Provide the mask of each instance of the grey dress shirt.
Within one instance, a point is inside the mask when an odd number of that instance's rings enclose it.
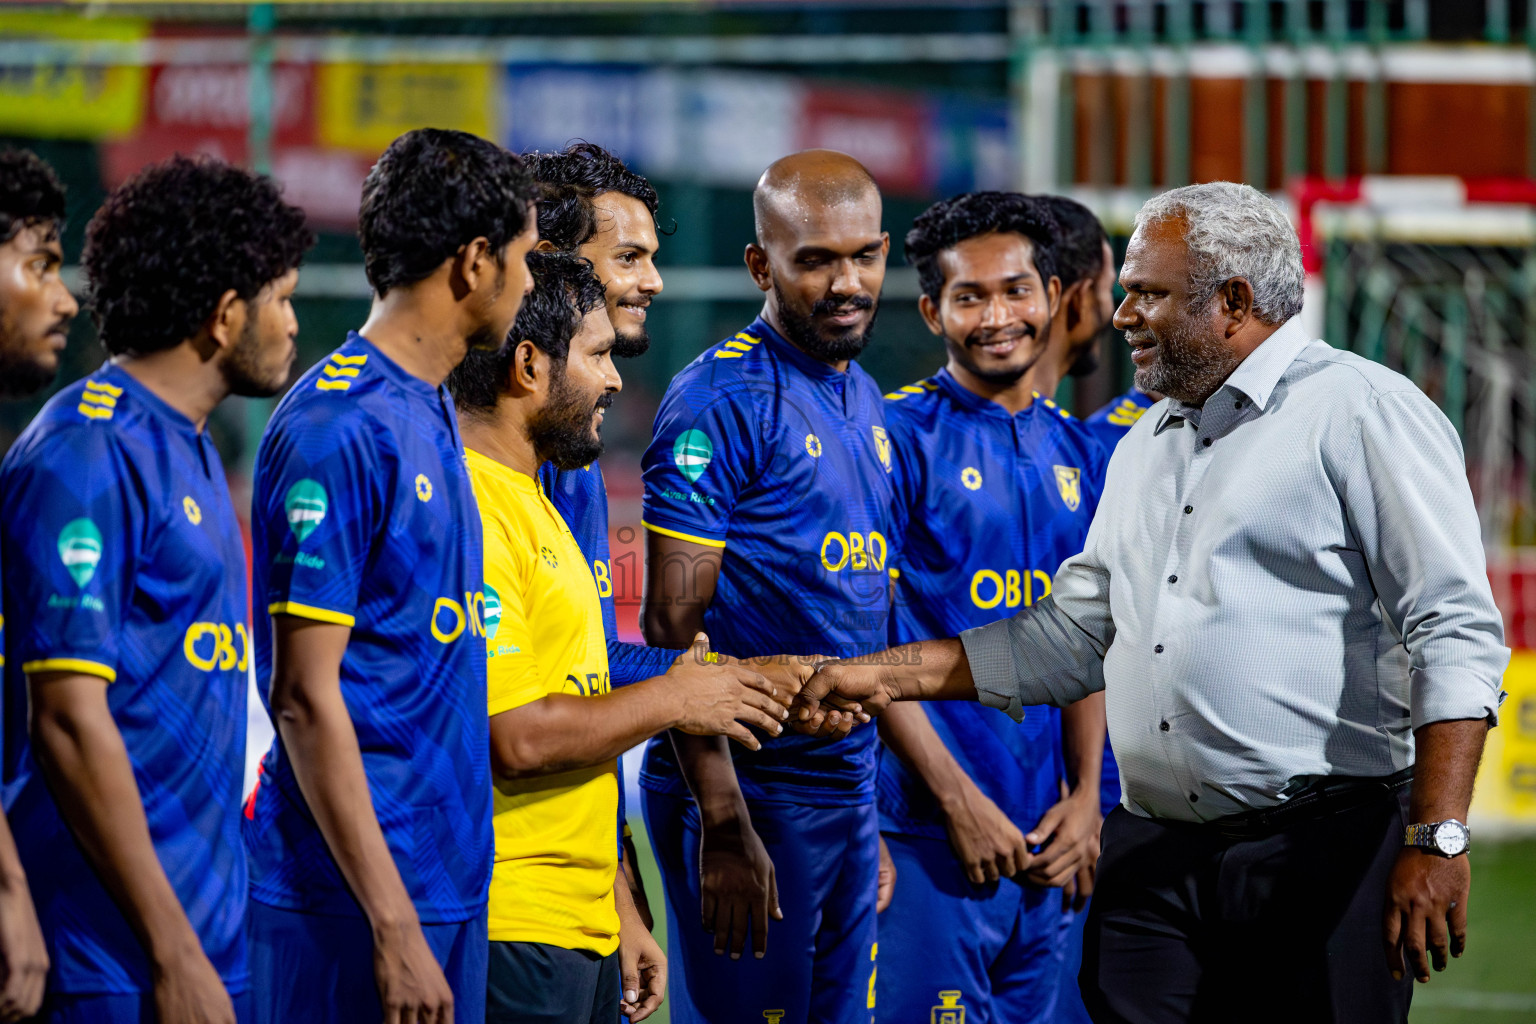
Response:
[[[1166,399],[1144,414],[1111,456],[1104,494],[1081,553],[1061,565],[1050,597],[1013,617],[961,634],[981,701],[1019,716],[1022,704],[1068,704],[1102,688],[1127,809],[1143,816],[1200,822],[1279,803],[1317,776],[1386,776],[1413,763],[1412,729],[1439,720],[1493,718],[1509,653],[1486,573],[1483,548],[1458,436],[1438,408],[1406,378],[1377,364],[1308,339],[1294,318],[1263,342],[1200,409]]]

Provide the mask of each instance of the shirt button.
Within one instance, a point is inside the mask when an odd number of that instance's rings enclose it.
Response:
[[[1188,795],[1189,802],[1193,803],[1198,802],[1198,795],[1192,793]]]
[[[1164,649],[1164,645],[1159,644],[1154,647],[1154,653],[1163,653]]]
[[[1167,582],[1170,584],[1176,584],[1178,580],[1177,575],[1170,575]]]
[[[1170,724],[1166,721],[1162,721],[1160,724],[1160,730],[1166,732],[1170,730]]]
[[[1203,439],[1204,446],[1209,447],[1213,444],[1213,439],[1209,437]]]
[[[1183,513],[1187,515],[1193,513],[1193,507],[1187,504],[1183,509]]]
[[[1240,410],[1243,406],[1243,402],[1240,400],[1234,402],[1234,409]]]

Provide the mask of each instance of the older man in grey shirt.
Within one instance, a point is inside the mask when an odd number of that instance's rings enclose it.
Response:
[[[978,699],[1019,718],[1025,704],[1067,704],[1103,688],[1125,802],[1108,818],[1079,982],[1095,1021],[1284,1020],[1405,1022],[1413,974],[1423,981],[1463,949],[1468,885],[1466,812],[1486,730],[1495,720],[1507,658],[1457,434],[1433,403],[1402,375],[1306,336],[1299,321],[1303,273],[1296,235],[1275,203],[1248,186],[1216,183],[1172,190],[1142,208],[1120,277],[1127,294],[1115,318],[1131,346],[1138,387],[1170,396],[1147,412],[1117,448],[1084,551],[1059,569],[1051,596],[1013,618],[889,656],[827,663],[802,695],[808,720],[826,693],[876,709],[891,699]]]

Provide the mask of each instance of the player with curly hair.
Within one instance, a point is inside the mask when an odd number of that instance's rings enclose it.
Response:
[[[0,396],[29,394],[51,383],[78,304],[61,279],[62,249],[59,235],[65,212],[65,193],[50,167],[33,153],[24,150],[0,151]],[[41,1003],[48,964],[46,949],[25,877],[8,824],[0,814],[0,1021],[12,1021],[32,1015]],[[0,765],[4,765],[4,704],[0,700]],[[0,613],[0,664],[2,668],[4,615]],[[19,703],[10,713],[24,717],[27,709]]]
[[[115,190],[89,224],[83,261],[101,340],[112,358],[93,374],[59,393],[17,441],[0,467],[0,544],[13,571],[5,577],[10,624],[6,693],[29,698],[32,722],[8,717],[8,747],[17,762],[10,813],[53,962],[40,1021],[234,1023],[250,1000],[244,921],[248,890],[238,811],[244,764],[247,678],[251,654],[243,543],[217,451],[206,429],[209,416],[226,395],[272,395],[288,381],[297,326],[290,300],[303,254],[314,241],[300,210],[284,202],[274,182],[213,160],[178,157],[145,169]]]
[[[253,523],[258,679],[270,682],[269,702],[277,732],[245,814],[252,877],[251,936],[259,1023],[483,1020],[488,942],[486,905],[493,846],[480,526],[452,401],[442,382],[472,348],[500,349],[531,283],[524,258],[536,241],[533,180],[518,157],[466,132],[420,129],[394,140],[363,186],[359,235],[375,299],[367,323],[299,379],[274,414],[261,443],[256,466]]]

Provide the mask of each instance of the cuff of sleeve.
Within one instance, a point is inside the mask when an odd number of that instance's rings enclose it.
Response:
[[[23,663],[22,668],[24,674],[33,674],[51,672],[69,672],[100,677],[110,683],[116,680],[116,672],[114,667],[89,659],[62,657],[39,659]]]
[[[712,538],[666,526],[660,525],[650,519],[642,519],[642,524],[647,530],[666,536],[698,544],[722,549],[726,547],[726,541],[722,538]]]
[[[279,601],[269,604],[268,611],[272,615],[282,614],[350,627],[355,625],[355,617],[349,614],[292,601]]]
[[[1460,667],[1439,667],[1413,671],[1411,679],[1410,697],[1411,709],[1411,725],[1414,730],[1433,722],[1461,720],[1488,720],[1491,726],[1497,724],[1498,710],[1503,697],[1499,680],[1489,680],[1483,673]]]
[[[960,638],[970,666],[972,678],[981,704],[1006,712],[1016,723],[1025,717],[1018,691],[1009,630],[1010,620],[1004,619],[987,625],[963,631]]]

